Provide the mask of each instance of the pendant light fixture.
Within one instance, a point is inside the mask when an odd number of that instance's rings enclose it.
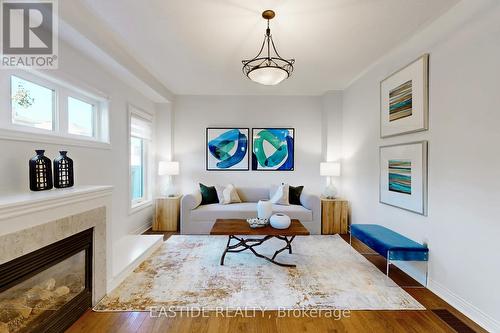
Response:
[[[293,65],[296,59],[285,59],[280,56],[275,47],[269,26],[269,21],[275,17],[275,12],[271,10],[266,10],[262,13],[262,17],[267,21],[267,27],[265,36],[259,53],[253,58],[249,60],[243,60],[243,73],[250,79],[255,82],[265,85],[276,85],[290,76],[294,69]]]

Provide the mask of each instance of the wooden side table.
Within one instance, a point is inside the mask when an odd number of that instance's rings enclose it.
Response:
[[[348,226],[349,206],[348,201],[339,198],[333,199],[327,199],[321,198],[322,218],[322,234],[348,234]]]
[[[155,202],[155,215],[154,220],[152,226],[152,231],[178,231],[178,229],[180,218],[180,202],[181,196],[177,196],[175,197],[165,197],[157,198]]]

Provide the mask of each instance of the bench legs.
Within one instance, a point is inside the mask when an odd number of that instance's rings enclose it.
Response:
[[[428,284],[429,268],[428,261],[426,261],[426,262],[425,285],[423,287],[413,286],[403,286],[401,287],[410,288],[427,288]],[[392,263],[390,259],[390,250],[387,251],[386,264],[386,276],[389,277],[390,270],[390,266]],[[349,243],[352,248],[352,234],[349,230]],[[365,255],[380,255],[377,253],[364,253],[360,252],[360,254]]]
[[[419,286],[404,286],[402,287],[409,288],[427,288],[428,284],[428,261],[426,261],[425,283],[425,285],[421,287]],[[392,264],[390,258],[390,250],[387,251],[387,255],[386,262],[387,262],[386,267],[386,276],[389,277],[390,265]]]

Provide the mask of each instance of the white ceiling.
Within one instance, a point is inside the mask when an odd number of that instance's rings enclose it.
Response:
[[[290,94],[317,95],[329,90],[343,89],[366,68],[390,50],[452,7],[459,0],[232,0],[150,0],[146,1],[130,0],[81,0],[109,27],[129,53],[171,91],[176,94]],[[261,86],[250,81],[241,72],[241,60],[253,57],[261,45],[265,30],[265,22],[261,17],[261,12],[268,8],[276,11],[276,18],[271,21],[271,30],[278,50],[283,57],[296,59],[295,70],[291,78],[274,87]]]

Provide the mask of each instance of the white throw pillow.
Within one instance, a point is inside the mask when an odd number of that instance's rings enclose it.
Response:
[[[241,200],[238,194],[234,185],[230,184],[226,185],[218,185],[216,186],[216,190],[219,201],[219,203],[224,205],[226,204],[237,203],[241,203]]]
[[[270,191],[270,200],[273,204],[282,205],[289,205],[289,185],[284,183],[278,186],[271,186]]]

